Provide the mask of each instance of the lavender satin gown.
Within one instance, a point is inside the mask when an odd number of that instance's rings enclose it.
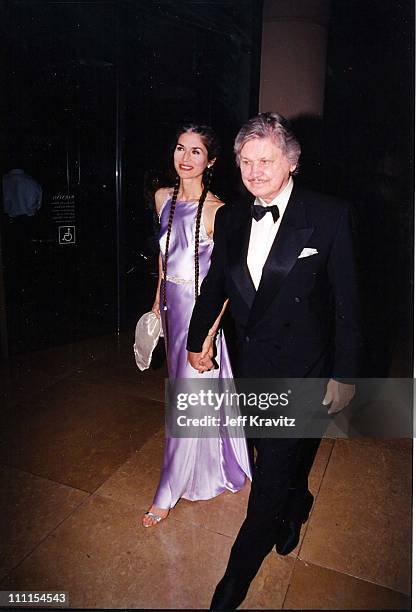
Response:
[[[171,509],[181,497],[192,501],[210,499],[227,490],[236,492],[244,486],[246,477],[251,478],[250,465],[245,437],[224,437],[219,434],[218,438],[166,438],[161,476],[153,503],[158,508]],[[194,287],[194,239],[197,202],[177,201],[170,238],[166,289],[167,313],[161,311],[166,340],[166,316],[168,317],[169,339],[167,350],[167,364],[170,379],[181,378],[233,378],[228,352],[222,333],[218,337],[216,358],[219,368],[202,374],[197,373],[187,362],[186,342],[189,324],[195,300]],[[203,279],[208,272],[213,245],[213,241],[206,233],[202,218],[201,223],[199,247],[199,281]],[[169,198],[162,207],[160,218],[160,249],[163,257],[165,251],[166,235],[171,199]]]

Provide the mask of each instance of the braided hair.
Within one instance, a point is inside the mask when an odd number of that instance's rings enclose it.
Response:
[[[167,310],[166,289],[166,285],[167,269],[169,246],[170,238],[172,227],[178,192],[179,192],[180,180],[179,176],[177,176],[175,182],[170,208],[168,221],[166,238],[165,251],[163,260],[162,265],[162,270],[163,274],[162,279],[162,302],[163,310]]]
[[[194,271],[195,293],[195,301],[199,294],[199,245],[200,229],[203,207],[209,189],[212,176],[212,167],[207,167],[204,173],[203,184],[203,190],[199,200],[196,214],[194,248]]]
[[[203,190],[199,199],[196,215],[195,230],[194,256],[195,266],[195,300],[199,293],[199,245],[200,229],[203,207],[210,186],[212,175],[212,167],[208,167],[204,171],[203,180]],[[187,124],[180,128],[176,134],[175,147],[180,136],[186,132],[199,134],[207,150],[209,160],[217,157],[220,147],[218,139],[215,133],[211,127],[203,125]],[[166,288],[169,248],[170,238],[178,193],[180,185],[180,179],[177,175],[175,182],[169,213],[166,238],[165,250],[162,269],[163,273],[162,282],[162,304],[163,310],[167,310]]]

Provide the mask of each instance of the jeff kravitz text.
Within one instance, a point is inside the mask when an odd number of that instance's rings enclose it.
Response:
[[[220,417],[215,417],[210,415],[206,415],[202,417],[186,417],[186,415],[180,415],[176,420],[179,427],[214,427],[225,426],[234,427],[239,426],[244,427],[248,426],[253,427],[295,427],[295,419],[284,416],[273,418],[260,417],[259,415],[240,415],[236,417],[232,417],[226,416],[223,422]]]

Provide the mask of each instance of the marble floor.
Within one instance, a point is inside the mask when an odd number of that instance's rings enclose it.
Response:
[[[131,336],[106,337],[13,357],[1,370],[2,433],[0,444],[1,500],[1,525],[0,590],[67,590],[72,608],[177,609],[207,609],[212,592],[225,567],[231,545],[245,514],[248,487],[234,495],[225,493],[213,500],[193,503],[181,500],[165,522],[152,529],[143,529],[138,521],[148,507],[157,483],[163,448],[164,368],[140,373],[133,360]],[[242,609],[299,609],[352,610],[411,609],[411,440],[326,440],[322,441],[310,479],[315,501],[309,522],[303,527],[301,545],[286,558],[270,553],[253,583]]]

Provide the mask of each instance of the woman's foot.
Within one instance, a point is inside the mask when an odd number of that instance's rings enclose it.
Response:
[[[147,528],[148,527],[152,527],[156,525],[163,520],[166,519],[169,513],[169,510],[156,507],[157,506],[152,506],[145,514],[142,519],[142,526]]]

